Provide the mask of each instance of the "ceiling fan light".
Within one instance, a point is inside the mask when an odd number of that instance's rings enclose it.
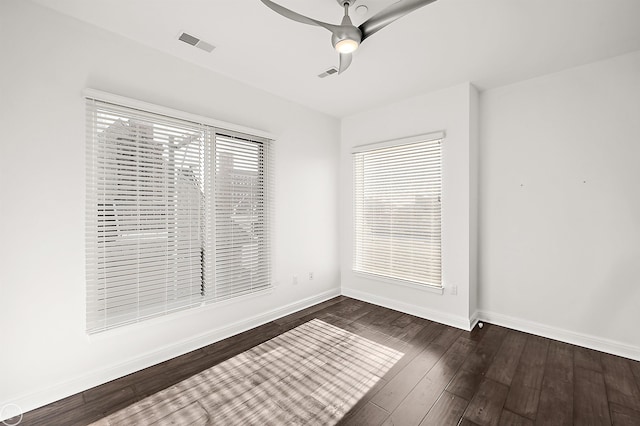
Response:
[[[348,39],[345,39],[338,41],[335,46],[335,48],[338,52],[342,54],[346,54],[354,52],[359,46],[359,44],[356,40]]]

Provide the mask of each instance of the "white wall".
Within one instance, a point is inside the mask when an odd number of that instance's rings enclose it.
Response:
[[[471,148],[470,144],[478,142],[472,134],[477,127],[477,90],[467,83],[451,88],[423,95],[344,118],[342,122],[342,133],[340,159],[340,180],[341,184],[340,201],[340,244],[341,282],[343,294],[414,314],[462,328],[469,329],[475,307],[469,305],[475,301],[474,261],[472,257],[476,252],[469,249],[476,229],[472,219],[476,208],[472,178],[477,158],[477,150]],[[352,204],[352,147],[357,145],[405,137],[442,130],[447,133],[443,145],[443,232],[442,250],[443,284],[447,290],[444,294],[436,294],[423,290],[374,280],[352,271]],[[448,290],[453,286],[457,286],[458,294],[453,296]]]
[[[0,1],[0,49],[1,55],[0,98],[1,141],[0,164],[1,239],[0,254],[0,316],[2,347],[0,351],[0,406],[16,401],[25,411],[169,358],[339,293],[337,196],[340,128],[338,120],[302,107],[27,2],[16,0]],[[85,86],[270,132],[276,135],[276,279],[279,284],[270,295],[185,312],[89,338],[85,333],[85,160],[84,105],[81,94]],[[302,283],[292,286],[291,275],[299,274]],[[313,281],[304,280],[310,270],[316,274]]]
[[[487,320],[634,358],[640,359],[640,153],[640,52],[483,92],[481,96],[480,277],[480,306]]]

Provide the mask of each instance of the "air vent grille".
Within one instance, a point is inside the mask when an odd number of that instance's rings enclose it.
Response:
[[[191,45],[194,46],[201,40],[191,35],[186,33],[182,33],[179,38],[179,40]]]
[[[318,75],[319,78],[324,78],[331,75],[338,73],[338,69],[334,67],[330,68],[324,72]]]
[[[210,53],[215,49],[215,46],[192,35],[183,32],[178,38],[178,40],[182,41],[188,44]]]

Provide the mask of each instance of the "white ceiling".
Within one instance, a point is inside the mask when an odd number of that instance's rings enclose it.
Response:
[[[316,76],[338,62],[338,55],[332,48],[328,30],[291,21],[277,14],[256,0],[33,0],[38,3],[298,103],[337,117],[341,117],[411,96],[468,81],[483,89],[499,86],[640,49],[640,0],[439,0],[400,19],[365,41],[355,54],[352,65],[345,73],[321,79]],[[343,12],[336,0],[274,0],[280,4],[312,18],[338,24]],[[352,11],[352,20],[357,25],[396,0],[357,0],[355,6],[362,4],[369,6],[369,13],[363,17]],[[183,30],[217,46],[211,54],[176,40]]]

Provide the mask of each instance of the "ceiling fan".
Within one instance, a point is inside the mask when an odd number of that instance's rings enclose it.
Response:
[[[267,6],[276,12],[285,17],[301,23],[323,27],[332,33],[331,42],[340,55],[339,74],[345,71],[350,65],[352,61],[352,54],[364,40],[396,20],[407,14],[437,0],[400,0],[386,8],[357,27],[353,25],[349,15],[349,7],[354,4],[357,0],[336,0],[344,9],[344,16],[340,25],[330,24],[304,16],[279,5],[270,0],[260,0]]]

